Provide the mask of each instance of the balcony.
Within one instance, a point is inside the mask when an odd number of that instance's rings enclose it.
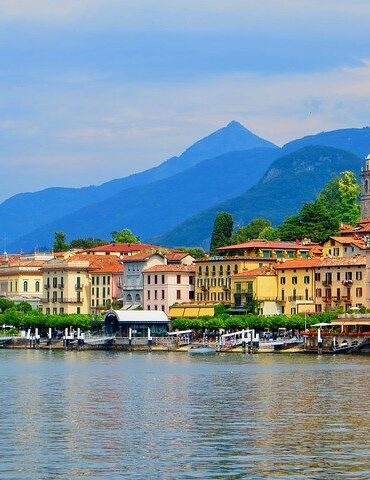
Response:
[[[331,303],[332,301],[332,297],[322,297],[323,302],[326,303]]]
[[[349,279],[346,279],[342,281],[342,283],[344,286],[351,287],[353,283],[353,281]]]
[[[289,302],[312,302],[313,300],[313,298],[311,297],[306,297],[301,295],[298,295],[294,296],[289,296],[288,299]]]
[[[50,299],[46,297],[44,297],[40,299],[41,303],[50,303]]]
[[[44,284],[44,288],[45,290],[49,290],[50,288],[50,284]]]
[[[322,285],[324,286],[328,286],[332,285],[332,280],[330,279],[326,279],[322,281]]]
[[[209,290],[209,285],[202,285],[201,288],[201,290],[205,291]]]
[[[74,303],[81,304],[83,303],[83,299],[81,297],[80,299],[76,298],[60,298],[58,299],[59,303]]]
[[[81,291],[83,288],[83,284],[78,283],[76,284],[75,285],[75,290]]]
[[[346,295],[341,297],[343,301],[348,302],[352,301],[351,300],[351,297]]]
[[[62,284],[58,284],[58,288],[61,289],[63,289],[65,287],[64,283],[60,283]]]

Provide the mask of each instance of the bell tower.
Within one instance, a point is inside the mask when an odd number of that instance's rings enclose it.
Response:
[[[360,198],[361,210],[361,219],[370,218],[370,154],[366,157],[364,166],[361,171],[361,176],[362,190]]]

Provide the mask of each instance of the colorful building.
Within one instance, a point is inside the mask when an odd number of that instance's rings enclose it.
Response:
[[[333,236],[323,244],[322,251],[323,256],[334,257],[341,257],[348,256],[363,255],[366,248],[366,243],[362,238],[357,235],[353,236]]]
[[[275,259],[290,258],[307,258],[310,254],[311,250],[317,245],[309,242],[306,243],[297,241],[295,242],[279,241],[255,240],[251,240],[243,243],[217,248],[217,250],[220,254],[225,255],[267,259],[271,258]]]
[[[171,264],[164,265],[156,265],[146,269],[143,272],[143,284],[144,310],[161,310],[168,314],[171,306],[177,304],[194,300],[194,285],[195,265]]]

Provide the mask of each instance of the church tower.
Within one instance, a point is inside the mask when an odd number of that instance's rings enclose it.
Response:
[[[366,157],[364,166],[361,172],[362,186],[362,190],[360,198],[361,210],[361,219],[370,218],[370,154]]]

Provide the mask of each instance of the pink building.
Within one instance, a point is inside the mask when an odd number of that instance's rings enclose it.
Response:
[[[143,271],[144,291],[144,310],[161,310],[168,314],[170,306],[177,303],[189,302],[194,299],[194,283],[195,269],[194,265],[174,264],[168,264],[153,266]]]

